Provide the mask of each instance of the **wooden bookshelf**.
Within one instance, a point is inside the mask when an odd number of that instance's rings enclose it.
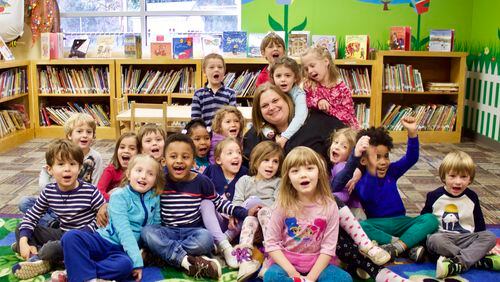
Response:
[[[116,113],[115,106],[112,100],[116,97],[115,80],[115,60],[111,59],[61,59],[59,60],[36,60],[31,62],[31,71],[32,85],[31,90],[33,101],[32,115],[34,120],[35,134],[36,138],[47,138],[64,137],[63,127],[58,125],[53,125],[47,126],[41,125],[40,109],[42,104],[50,106],[54,106],[64,105],[68,102],[75,102],[80,104],[89,103],[100,104],[109,108],[109,112],[110,126],[98,126],[96,132],[96,139],[115,139],[115,132],[114,128],[116,123],[115,119]],[[39,71],[47,68],[47,66],[58,68],[64,68],[80,70],[87,69],[91,67],[98,68],[107,68],[109,72],[108,77],[108,93],[41,93]]]
[[[433,142],[458,143],[461,139],[461,132],[463,120],[463,113],[465,90],[466,66],[466,59],[467,53],[461,52],[437,52],[415,51],[380,51],[375,54],[380,70],[377,75],[378,93],[374,92],[372,94],[375,98],[375,105],[377,109],[375,124],[376,126],[380,125],[389,105],[392,103],[398,105],[409,106],[417,104],[451,104],[456,105],[456,117],[454,131],[419,131],[420,142],[425,143]],[[457,83],[459,87],[458,92],[435,91],[426,91],[422,92],[412,91],[383,91],[383,84],[384,66],[388,64],[391,65],[400,64],[411,65],[421,73],[423,85],[427,82],[450,82]],[[407,138],[406,132],[402,131],[390,131],[391,135],[395,142],[406,142]]]
[[[19,129],[0,137],[0,152],[6,151],[34,138],[34,134],[33,117],[30,110],[34,107],[33,105],[32,96],[27,93],[22,92],[22,93],[0,97],[0,110],[10,110],[9,106],[13,104],[20,104],[24,105],[25,113],[29,117],[29,122],[25,129]],[[28,92],[31,87],[30,70],[30,62],[27,60],[17,60],[13,61],[0,61],[0,74],[9,69],[20,68],[25,69],[27,78]]]

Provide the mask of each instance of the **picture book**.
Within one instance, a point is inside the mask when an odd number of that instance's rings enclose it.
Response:
[[[125,57],[134,58],[138,58],[139,60],[142,56],[142,43],[141,36],[137,34],[124,34],[123,42],[124,50]]]
[[[201,36],[202,56],[205,56],[211,53],[223,54],[222,53],[221,45],[222,43],[222,34],[203,34]]]
[[[1,36],[0,37],[0,53],[2,56],[4,60],[8,61],[13,60],[15,59],[11,51],[6,44]]]
[[[289,56],[296,57],[298,57],[305,52],[309,45],[310,41],[310,35],[309,31],[293,31],[293,32],[289,34],[288,41],[288,52]]]
[[[151,42],[150,45],[151,54],[151,58],[156,58],[161,57],[168,58],[172,58],[172,44],[169,42]]]
[[[267,34],[265,33],[249,33],[248,36],[248,52],[247,56],[250,57],[262,57],[260,47],[262,41]]]
[[[50,59],[59,59],[64,57],[63,54],[64,48],[63,50],[64,38],[64,34],[62,33],[50,33]]]
[[[222,39],[222,49],[224,54],[229,56],[238,57],[242,57],[246,56],[247,52],[247,33],[243,31],[224,31]]]
[[[90,40],[86,38],[81,38],[79,39],[74,39],[70,50],[69,57],[70,58],[76,57],[77,58],[85,58],[89,46]]]
[[[369,47],[369,39],[368,35],[346,35],[345,46],[345,58],[348,59],[367,59],[368,55]]]
[[[41,59],[44,60],[49,60],[50,58],[50,33],[41,33],[40,41],[41,51]]]
[[[97,36],[96,45],[97,55],[95,55],[99,58],[110,58],[115,41],[114,35],[99,35]]]
[[[389,43],[390,50],[401,50],[408,51],[412,48],[410,48],[411,44],[411,27],[407,26],[394,26],[390,28],[390,45]]]
[[[173,58],[176,59],[188,59],[193,58],[193,38],[191,37],[174,37],[172,42],[173,46]]]
[[[312,35],[312,45],[315,46],[320,46],[329,50],[332,57],[332,59],[336,59],[338,54],[337,49],[337,43],[336,36],[334,35]]]
[[[450,29],[446,30],[431,30],[429,38],[429,51],[436,51],[449,52],[453,51],[454,41],[454,31],[453,29]]]

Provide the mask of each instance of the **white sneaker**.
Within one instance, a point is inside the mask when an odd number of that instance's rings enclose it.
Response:
[[[221,242],[220,242],[218,246],[219,251],[223,254],[225,260],[228,267],[232,268],[233,269],[237,269],[239,266],[237,259],[233,254],[234,253],[234,249],[230,243],[226,240],[225,240]]]
[[[237,277],[237,282],[241,282],[245,281],[255,274],[259,269],[261,265],[259,261],[253,260],[249,260],[251,261],[245,261],[241,263],[239,269]]]
[[[374,245],[369,249],[363,249],[359,248],[360,253],[371,260],[374,263],[378,265],[383,265],[388,262],[391,258],[391,255],[385,250],[379,247],[379,246]]]

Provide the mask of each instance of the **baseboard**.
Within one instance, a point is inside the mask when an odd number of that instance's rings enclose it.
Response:
[[[485,136],[479,134],[469,129],[463,129],[462,134],[462,139],[467,139],[462,141],[471,141],[476,142],[479,144],[487,146],[494,149],[495,150],[500,150],[500,142],[498,142],[492,139]]]

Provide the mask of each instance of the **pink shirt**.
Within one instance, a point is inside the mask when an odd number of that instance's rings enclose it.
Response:
[[[334,257],[338,236],[338,226],[339,218],[337,205],[333,200],[329,200],[328,206],[324,207],[316,204],[303,206],[301,208],[301,214],[298,216],[287,216],[285,212],[277,206],[273,211],[265,236],[264,246],[267,252],[281,250],[290,262],[296,269],[299,273],[307,273],[310,271],[320,254],[325,254]]]
[[[109,196],[108,192],[110,191],[114,188],[121,186],[120,185],[121,180],[123,176],[123,170],[119,169],[117,169],[112,165],[114,164],[109,164],[104,170],[100,179],[98,183],[97,188],[107,201],[109,201],[110,194]]]
[[[328,112],[329,115],[337,118],[345,124],[351,127],[359,128],[359,124],[356,118],[354,110],[354,106],[350,90],[346,86],[342,80],[336,85],[329,88],[319,84],[313,87],[305,87],[307,107],[309,108],[318,109],[318,102],[324,98],[330,105]]]

